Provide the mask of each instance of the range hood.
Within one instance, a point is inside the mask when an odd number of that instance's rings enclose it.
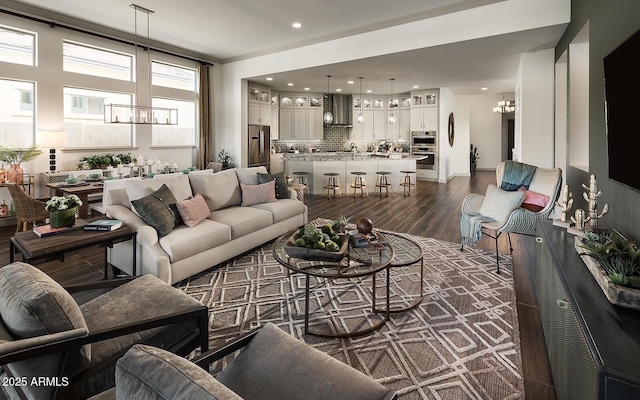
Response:
[[[332,124],[325,124],[325,126],[332,127],[352,127],[352,95],[337,94],[333,94],[331,100],[332,107],[331,111],[334,117]]]

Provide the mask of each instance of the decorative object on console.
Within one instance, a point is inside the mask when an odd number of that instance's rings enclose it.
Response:
[[[574,199],[572,198],[572,194],[569,190],[569,186],[565,184],[562,194],[562,202],[556,201],[555,203],[560,209],[562,213],[560,219],[554,219],[554,225],[561,226],[567,228],[571,226],[571,222],[567,220],[567,214],[570,210],[572,208]]]
[[[620,306],[640,310],[640,251],[636,243],[628,240],[615,231],[599,231],[597,232],[586,232],[582,238],[575,237],[575,248],[578,253],[609,301]]]
[[[26,162],[34,159],[43,153],[43,151],[39,150],[35,144],[25,149],[14,149],[0,145],[0,161],[9,164],[10,166],[6,173],[6,181],[9,182],[22,183],[24,172],[20,165],[22,162]]]
[[[600,214],[598,214],[597,205],[597,198],[603,193],[597,189],[597,183],[595,175],[592,174],[590,177],[589,187],[583,184],[581,186],[590,192],[583,192],[583,197],[588,203],[588,215],[585,220],[585,222],[589,222],[592,228],[596,228],[598,225],[598,219],[601,218],[608,213],[608,203],[605,203]]]
[[[585,211],[581,209],[577,209],[574,214],[571,218],[571,222],[575,225],[567,228],[567,232],[577,236],[583,236],[586,221],[585,215]]]
[[[75,218],[77,211],[77,207],[82,206],[83,203],[77,195],[71,194],[63,196],[55,196],[46,202],[45,209],[50,212],[50,223],[51,227],[55,228],[71,226],[75,223]]]
[[[114,167],[118,166],[120,164],[130,164],[132,161],[131,153],[121,153],[119,154],[108,153],[104,154],[88,156],[80,158],[78,165],[77,164],[79,170],[105,169],[109,166]]]

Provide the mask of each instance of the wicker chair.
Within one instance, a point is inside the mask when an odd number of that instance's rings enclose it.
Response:
[[[513,233],[534,236],[538,219],[547,219],[553,211],[560,192],[562,181],[562,170],[559,168],[550,169],[537,167],[528,190],[542,194],[549,197],[549,201],[545,207],[539,211],[535,212],[524,208],[517,208],[511,211],[503,223],[495,222],[486,222],[482,224],[482,233],[487,236],[495,240],[495,249],[496,255],[497,273],[500,273],[499,257],[498,250],[498,238],[503,233],[507,233],[510,253],[513,251],[510,234]],[[477,213],[481,207],[485,196],[478,194],[469,194],[464,199],[462,203],[461,210],[463,214],[470,213]],[[496,179],[498,188],[502,185],[505,168],[505,162],[501,162],[496,169]]]
[[[25,231],[28,229],[28,222],[43,221],[49,218],[49,212],[45,208],[46,203],[32,197],[27,194],[21,185],[17,184],[7,184],[7,188],[8,188],[16,209],[16,215],[17,221],[16,232]]]

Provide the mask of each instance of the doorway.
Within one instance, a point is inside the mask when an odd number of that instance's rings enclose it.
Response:
[[[513,160],[513,151],[515,143],[515,119],[511,118],[510,118],[508,119],[507,120],[507,159],[509,160]]]

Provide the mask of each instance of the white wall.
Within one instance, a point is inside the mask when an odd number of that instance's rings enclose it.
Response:
[[[493,113],[493,107],[497,106],[497,103],[503,99],[503,93],[497,94],[466,96],[469,110],[470,132],[470,143],[478,148],[478,153],[480,157],[477,166],[478,169],[495,169],[499,163],[503,161],[502,150],[506,144],[502,140],[502,113]],[[512,100],[514,97],[514,93],[504,93],[504,100]],[[468,155],[469,146],[467,147],[467,159]]]
[[[246,134],[247,119],[246,84],[243,80],[256,76],[318,66],[456,42],[557,24],[566,23],[570,17],[570,0],[540,0],[533,2],[529,0],[510,0],[472,9],[358,35],[248,59],[222,65],[224,114],[222,126],[216,121],[216,145],[222,145],[234,154],[235,158],[241,160],[242,165],[246,165]],[[398,41],[399,36],[404,40]]]
[[[519,129],[516,129],[516,152],[519,161],[541,167],[554,168],[554,119],[555,49],[548,49],[534,52],[523,53],[521,57],[518,78],[516,84],[517,101],[516,112],[516,122]]]

